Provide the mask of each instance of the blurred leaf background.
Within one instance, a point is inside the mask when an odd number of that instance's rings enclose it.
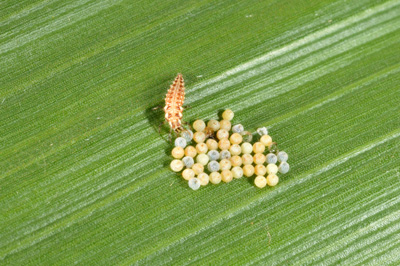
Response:
[[[400,120],[400,2],[396,0],[324,1],[191,1],[61,0],[19,1],[3,0],[0,6],[0,265],[92,265],[96,264],[179,265],[302,265],[306,264],[325,265],[376,265],[400,263]],[[171,144],[167,140],[168,128],[158,134],[158,124],[163,121],[163,112],[151,109],[162,103],[167,89],[178,72],[183,73],[187,86],[186,103],[192,107],[184,112],[185,120],[217,118],[223,109],[230,108],[235,112],[234,123],[242,123],[249,131],[267,125],[272,136],[289,155],[290,170],[275,188],[257,189],[245,178],[226,184],[210,185],[193,192],[180,177],[169,170]]]

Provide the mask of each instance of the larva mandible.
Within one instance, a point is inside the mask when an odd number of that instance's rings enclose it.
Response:
[[[184,82],[182,74],[178,74],[173,83],[170,87],[166,95],[164,111],[165,111],[165,119],[169,124],[171,128],[177,133],[181,132],[184,130],[182,126],[181,120],[183,115],[183,104],[185,95],[185,91]]]

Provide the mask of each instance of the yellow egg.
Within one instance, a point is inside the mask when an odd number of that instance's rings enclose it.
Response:
[[[227,109],[223,112],[222,116],[224,120],[232,121],[231,120],[233,119],[234,115],[233,111],[229,109]]]
[[[221,180],[226,183],[228,183],[232,181],[233,179],[233,175],[231,171],[229,170],[223,170],[221,173]]]
[[[243,172],[244,176],[249,177],[250,177],[254,174],[255,170],[253,165],[244,165],[243,168]]]
[[[183,178],[186,180],[190,180],[190,179],[195,177],[195,172],[191,169],[185,169],[182,173]]]
[[[211,182],[213,184],[219,184],[221,181],[221,174],[218,172],[212,172],[211,174],[210,172],[209,178],[209,182]]]
[[[179,159],[181,159],[184,155],[184,149],[182,147],[178,146],[176,147],[174,147],[171,152],[171,154],[174,158]]]
[[[204,121],[202,120],[196,120],[193,124],[193,126],[194,130],[200,132],[204,130],[206,126]]]
[[[267,184],[270,186],[274,186],[278,184],[279,180],[278,176],[274,174],[269,174],[267,177]]]
[[[254,183],[255,185],[260,188],[264,188],[267,184],[267,180],[264,176],[260,175],[259,175],[255,178]]]
[[[181,160],[175,159],[176,160],[172,160],[170,164],[170,168],[175,172],[178,172],[182,170],[184,166],[184,164]]]

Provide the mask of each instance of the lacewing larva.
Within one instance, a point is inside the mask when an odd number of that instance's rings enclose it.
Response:
[[[185,96],[185,92],[184,81],[182,74],[178,74],[173,83],[170,87],[166,95],[164,111],[165,111],[165,118],[167,122],[168,122],[170,126],[176,133],[181,133],[184,129],[181,121],[183,114],[183,105]]]

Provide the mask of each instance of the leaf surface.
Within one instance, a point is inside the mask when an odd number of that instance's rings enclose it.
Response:
[[[7,265],[133,264],[144,265],[253,265],[356,265],[398,264],[400,260],[400,104],[400,2],[395,0],[327,1],[79,1],[6,1],[1,4],[0,25],[0,263]],[[243,178],[227,184],[209,185],[193,192],[181,177],[169,170],[171,145],[166,125],[159,134],[158,128],[163,119],[163,112],[152,108],[161,104],[170,84],[179,72],[184,74],[186,86],[186,103],[192,107],[184,111],[185,121],[216,118],[227,107],[235,112],[234,123],[240,123],[251,132],[265,125],[274,139],[289,154],[290,172],[282,177],[275,188],[256,189],[250,179]]]

